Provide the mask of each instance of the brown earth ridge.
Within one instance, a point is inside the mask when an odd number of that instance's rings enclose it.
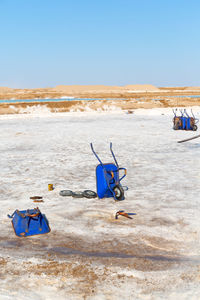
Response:
[[[60,85],[53,88],[20,89],[14,89],[6,87],[0,87],[0,100],[7,100],[12,99],[19,100],[19,102],[13,103],[0,103],[0,114],[13,114],[26,112],[26,109],[38,105],[47,107],[52,112],[83,111],[85,111],[86,107],[92,110],[103,110],[114,106],[124,110],[131,110],[139,108],[153,108],[199,106],[200,104],[200,98],[195,96],[200,96],[200,87],[156,87],[148,84],[146,85],[130,85],[122,86],[86,85],[85,86],[75,85]],[[70,101],[63,101],[61,100],[66,97],[71,97],[83,99],[83,100],[70,99]],[[57,99],[61,98],[60,102],[49,102],[48,99]],[[34,101],[36,99],[46,99],[46,101],[39,103]],[[31,99],[32,101],[28,103],[22,101],[26,99]],[[84,98],[91,98],[95,100],[85,101]]]

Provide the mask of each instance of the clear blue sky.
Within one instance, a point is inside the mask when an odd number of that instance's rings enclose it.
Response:
[[[102,84],[106,85],[151,84],[158,86],[200,86],[200,0],[194,0],[50,0],[0,0],[0,86],[19,88],[51,87],[61,84]]]

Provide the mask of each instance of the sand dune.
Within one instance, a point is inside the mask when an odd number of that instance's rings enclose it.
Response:
[[[144,83],[143,85],[139,84],[140,85],[127,85],[123,88],[130,90],[139,91],[152,91],[157,92],[155,91],[160,91],[159,88],[158,88],[152,85],[148,84],[145,85]]]
[[[196,91],[196,90],[200,91],[200,87],[186,87],[185,90]]]
[[[59,85],[52,89],[54,90],[69,91],[69,92],[74,91],[78,92],[79,91],[100,91],[104,90],[108,91],[113,90],[121,90],[122,88],[123,87],[113,86],[95,85]]]
[[[114,86],[96,85],[61,85],[57,86],[52,90],[71,92],[73,91],[78,92],[86,92],[90,91],[94,92],[95,91],[101,92],[106,91],[124,91],[128,90],[135,91],[159,91],[159,88],[149,84],[145,84],[143,85],[134,85],[118,86]]]
[[[8,92],[12,90],[11,88],[5,87],[0,87],[0,93]]]

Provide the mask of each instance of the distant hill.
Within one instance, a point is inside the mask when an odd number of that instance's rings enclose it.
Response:
[[[194,91],[199,90],[200,92],[200,87],[186,87],[185,90],[189,90]]]
[[[111,90],[121,90],[121,87],[113,86],[97,85],[59,85],[54,88],[54,89],[58,90],[73,91],[94,91]]]
[[[156,87],[152,85],[148,84],[139,84],[135,85],[128,85],[124,86],[125,89],[137,91],[159,91],[159,88]]]
[[[74,91],[78,92],[85,91],[125,91],[156,91],[154,92],[159,91],[159,88],[149,84],[145,85],[134,85],[118,86],[114,86],[96,85],[59,85],[54,88],[54,90],[60,91],[64,91],[69,92]]]
[[[0,92],[2,93],[11,91],[13,89],[6,87],[0,87]]]

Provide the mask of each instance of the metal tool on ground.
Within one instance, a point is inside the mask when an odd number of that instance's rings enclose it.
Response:
[[[30,199],[34,201],[32,202],[38,203],[42,203],[43,201],[44,203],[43,198],[42,196],[31,196]]]
[[[191,115],[193,116],[189,116],[186,109],[183,110],[179,109],[179,113],[180,111],[181,115],[177,116],[177,109],[173,110],[172,110],[174,114],[173,123],[173,129],[176,130],[183,130],[196,131],[197,129],[197,124],[199,120],[194,116],[192,109],[191,110]]]
[[[200,135],[196,135],[196,136],[189,138],[179,141],[177,142],[180,143],[181,143],[189,141],[200,137]]]
[[[125,211],[122,210],[118,211],[115,215],[115,219],[118,219],[119,214],[120,215],[130,219],[134,219],[130,216],[132,215],[136,215],[136,213],[126,213]]]
[[[35,209],[22,210],[24,211],[15,210],[13,214],[12,215],[8,215],[9,218],[12,218],[12,223],[15,234],[20,237],[32,236],[33,235],[44,234],[50,232],[49,222],[48,221],[45,215],[40,212],[39,208],[33,208]]]
[[[32,201],[35,203],[43,203],[45,201],[42,199],[36,199]]]
[[[96,166],[96,176],[97,194],[100,199],[105,197],[107,198],[112,197],[116,200],[123,200],[125,199],[124,194],[124,190],[120,182],[125,177],[127,173],[125,168],[119,168],[119,166],[116,159],[112,149],[112,143],[110,143],[110,150],[115,163],[102,163],[102,162],[97,154],[94,150],[92,143],[90,145],[93,152],[100,164]],[[119,175],[119,171],[120,171],[123,170],[124,172],[123,176],[120,179]]]
[[[33,200],[39,200],[43,198],[42,196],[31,196],[30,199]]]

